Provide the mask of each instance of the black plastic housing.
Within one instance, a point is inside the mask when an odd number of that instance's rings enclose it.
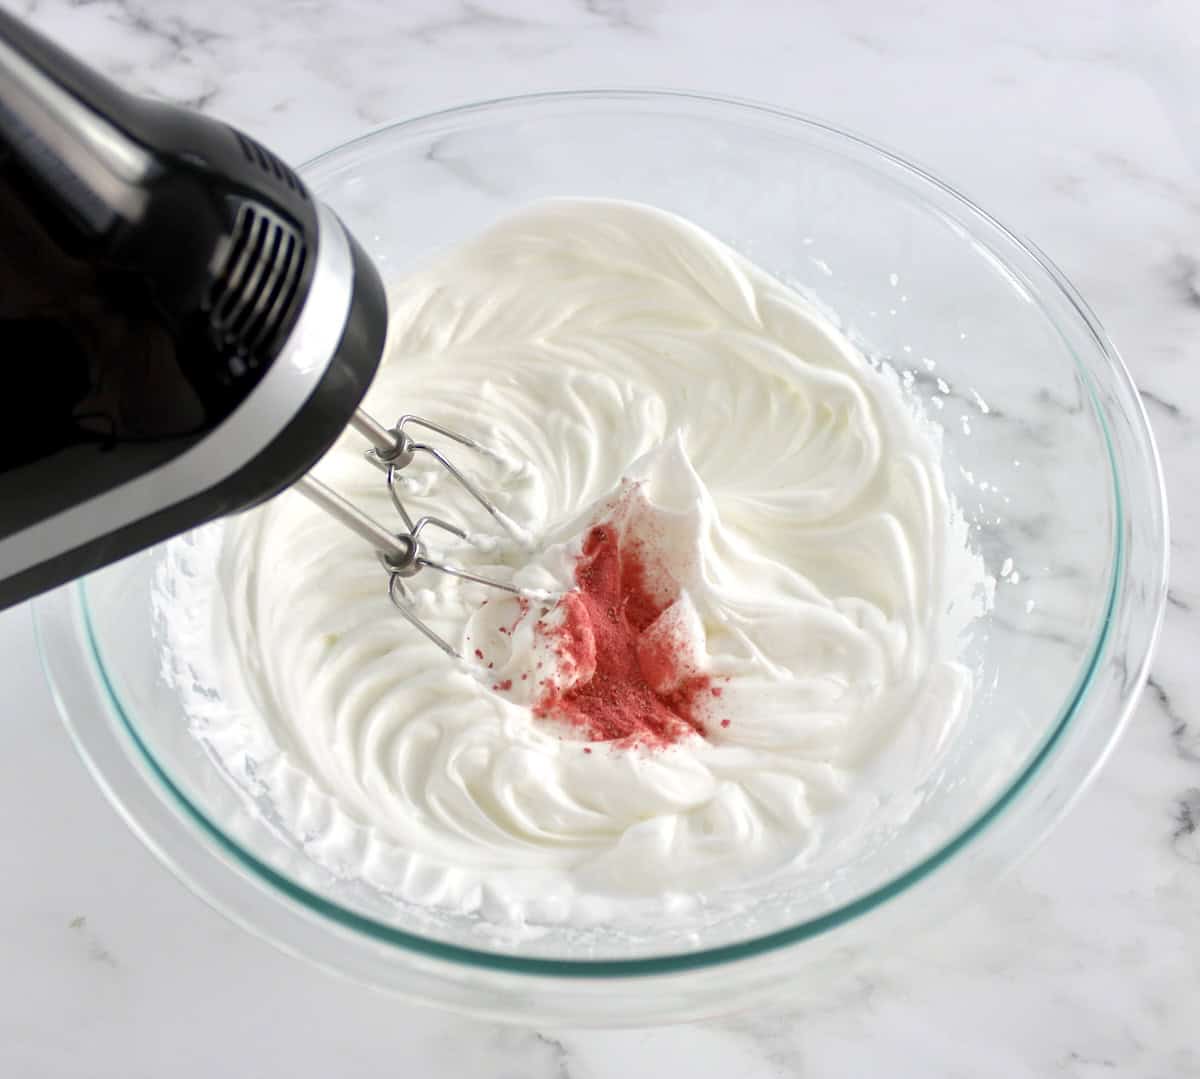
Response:
[[[346,320],[340,342],[300,411],[277,416],[278,428],[266,449],[243,461],[235,449],[184,499],[165,489],[162,502],[111,533],[93,535],[77,521],[65,547],[37,563],[5,555],[5,539],[41,525],[63,547],[55,517],[98,496],[121,498],[123,485],[162,468],[205,438],[221,438],[222,426],[251,395],[284,349],[307,302],[322,242],[317,206],[297,176],[260,144],[230,127],[189,111],[130,96],[4,12],[0,16],[0,157],[0,358],[6,378],[0,396],[0,608],[207,520],[271,496],[309,469],[344,428],[379,365],[386,331],[386,300],[376,269],[351,237],[353,272],[350,306],[330,314]],[[95,167],[86,153],[91,124],[137,168]],[[3,77],[5,56],[18,75],[33,69],[46,85],[46,106]],[[79,106],[84,118],[76,127],[55,120],[53,109]]]

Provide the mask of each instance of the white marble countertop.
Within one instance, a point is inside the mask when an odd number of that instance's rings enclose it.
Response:
[[[1124,740],[1097,783],[1053,836],[968,916],[835,990],[821,1011],[768,1011],[688,1028],[579,1033],[509,1029],[405,1005],[313,970],[226,923],[162,869],[111,811],[73,753],[38,669],[27,609],[0,614],[0,682],[7,705],[0,729],[0,782],[8,823],[0,856],[0,1076],[31,1077],[472,1076],[560,1079],[889,1075],[895,1077],[1200,1076],[1200,671],[1191,649],[1200,647],[1200,521],[1197,514],[1200,309],[1200,11],[1188,0],[1154,4],[849,0],[840,4],[773,0],[278,0],[1,0],[132,88],[192,104],[243,127],[295,162],[376,124],[463,101],[531,90],[608,85],[681,87],[763,100],[820,116],[902,150],[954,184],[1050,253],[1097,309],[1143,390],[1164,458],[1173,511],[1173,590],[1151,684]]]

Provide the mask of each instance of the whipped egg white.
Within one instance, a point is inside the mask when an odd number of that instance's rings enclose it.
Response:
[[[502,533],[436,465],[414,465],[403,482],[411,507],[470,526],[469,542],[430,531],[428,542],[446,562],[557,596],[569,590],[583,535],[622,491],[634,493],[631,521],[670,570],[690,661],[723,686],[702,731],[665,747],[604,743],[533,714],[534,669],[549,662],[513,597],[428,571],[409,581],[416,613],[468,657],[456,665],[395,612],[375,553],[297,494],[288,493],[180,547],[166,569],[216,586],[170,643],[210,691],[196,725],[235,775],[268,799],[316,861],[408,900],[503,921],[590,922],[707,893],[802,862],[820,846],[829,819],[873,793],[864,777],[901,740],[926,747],[911,769],[926,767],[968,702],[971,676],[956,660],[962,629],[980,609],[984,571],[943,481],[938,437],[887,370],[876,367],[811,303],[693,224],[650,207],[614,201],[563,198],[531,206],[392,285],[388,353],[364,406],[380,418],[419,413],[493,446],[496,458],[445,449],[526,533],[527,543]],[[395,517],[379,473],[362,461],[363,443],[348,432],[317,467],[317,474],[382,521]]]

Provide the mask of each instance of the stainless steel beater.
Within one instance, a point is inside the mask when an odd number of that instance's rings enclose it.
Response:
[[[486,457],[501,459],[494,451],[476,441],[432,421],[410,414],[404,415],[389,429],[359,408],[348,423],[372,445],[364,456],[384,472],[390,497],[404,525],[404,531],[395,532],[367,514],[323,482],[308,474],[296,482],[293,488],[373,546],[388,576],[388,594],[394,606],[410,623],[449,656],[462,659],[458,651],[417,616],[405,581],[426,569],[521,596],[524,590],[465,570],[430,557],[421,535],[426,528],[438,528],[466,541],[469,534],[459,526],[435,516],[423,515],[414,520],[399,494],[398,483],[401,472],[421,454],[434,459],[514,540],[521,541],[523,537],[503,512],[436,446],[414,439],[406,428],[421,427]]]

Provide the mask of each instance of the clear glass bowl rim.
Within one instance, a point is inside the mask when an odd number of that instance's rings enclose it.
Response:
[[[69,585],[82,612],[85,649],[115,711],[143,763],[176,808],[255,878],[318,916],[352,932],[434,960],[514,974],[595,979],[663,975],[739,961],[781,949],[829,931],[868,912],[928,877],[985,832],[1030,784],[1078,714],[1110,641],[1113,612],[1127,579],[1123,530],[1125,503],[1108,423],[1088,369],[1077,359],[1077,370],[1087,387],[1106,442],[1115,504],[1112,566],[1104,619],[1074,691],[1041,745],[990,805],[927,857],[873,891],[813,919],[732,944],[688,952],[621,960],[554,959],[520,956],[467,947],[420,936],[337,905],[284,876],[238,844],[191,802],[149,752],[107,676],[92,629],[83,581]],[[1071,799],[1083,790],[1118,738],[1146,675],[1165,606],[1168,544],[1165,487],[1149,423],[1127,370],[1093,313],[1050,259],[949,185],[907,159],[867,139],[805,115],[758,102],[685,91],[600,89],[525,94],[470,103],[381,126],[318,155],[301,166],[301,173],[382,136],[477,113],[554,103],[689,102],[726,111],[765,115],[842,139],[929,185],[998,232],[1032,259],[1057,285],[1088,329],[1117,379],[1132,396],[1134,426],[1140,430],[1147,467],[1156,481],[1154,497],[1162,519],[1162,547],[1155,580],[1156,610],[1145,644],[1144,659],[1121,713],[1111,717],[1111,733],[1090,767],[1083,772]],[[43,666],[77,749],[111,801],[139,836],[147,838],[91,758],[58,691],[40,622],[54,617],[46,600],[33,604]],[[174,870],[170,855],[155,844],[148,845]]]

